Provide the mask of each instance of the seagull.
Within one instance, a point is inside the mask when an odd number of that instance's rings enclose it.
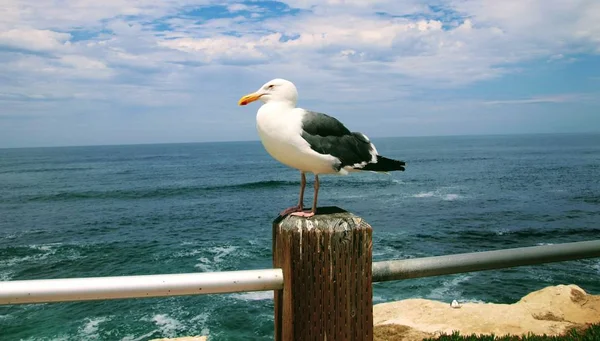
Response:
[[[324,174],[346,175],[350,172],[365,171],[380,172],[405,171],[405,162],[391,159],[379,155],[374,145],[365,134],[348,130],[339,120],[324,113],[315,112],[296,107],[298,96],[296,86],[288,80],[277,78],[266,83],[255,92],[244,96],[237,103],[242,106],[258,100],[263,103],[256,114],[257,130],[263,146],[272,157],[283,164],[300,171],[301,184],[298,204],[282,211],[280,216],[291,215],[310,218],[316,214],[319,186],[319,175]],[[311,211],[304,211],[304,193],[306,185],[306,173],[314,173],[314,195]]]

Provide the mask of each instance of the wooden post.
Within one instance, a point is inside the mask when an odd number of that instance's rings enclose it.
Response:
[[[319,209],[318,214],[308,219],[292,216],[276,219],[273,224],[273,263],[275,268],[282,268],[284,279],[284,289],[275,292],[275,341],[345,341],[373,341],[372,287],[372,227],[360,218],[337,207],[325,207]]]

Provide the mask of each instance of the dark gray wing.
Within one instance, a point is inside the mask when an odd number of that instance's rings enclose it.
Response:
[[[352,166],[372,161],[373,155],[373,148],[369,140],[362,134],[358,132],[351,132],[338,120],[328,115],[321,113],[307,111],[302,121],[302,136],[309,144],[312,149],[317,152],[323,154],[329,154],[339,159],[340,163],[334,167],[337,171],[346,166]]]

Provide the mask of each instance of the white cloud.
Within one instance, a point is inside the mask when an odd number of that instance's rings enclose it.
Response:
[[[49,30],[41,30],[29,28],[25,29],[11,29],[0,33],[0,45],[34,51],[56,50],[68,46],[71,35],[67,33],[56,32]]]
[[[324,110],[343,109],[348,118],[360,117],[355,108],[367,109],[370,100],[388,109],[427,93],[459,88],[521,71],[523,62],[542,61],[553,67],[574,61],[574,54],[600,54],[600,3],[595,0],[505,0],[435,0],[435,8],[420,0],[324,0],[283,0],[293,9],[274,16],[273,9],[260,3],[216,2],[209,0],[109,0],[100,2],[93,0],[4,0],[0,10],[0,53],[0,104],[10,101],[1,114],[59,111],[59,105],[41,104],[44,100],[68,103],[67,111],[84,112],[114,105],[125,109],[159,107],[169,112],[190,113],[209,109],[216,120],[229,120],[240,112],[234,107],[238,96],[275,77],[289,78],[299,85],[301,103]],[[189,11],[201,12],[201,5],[220,5],[229,13],[223,18],[196,17]],[[486,104],[534,103],[558,101],[555,97],[525,96],[516,100],[490,101]]]
[[[0,27],[23,26],[63,29],[70,29],[76,27],[100,27],[102,20],[123,16],[141,16],[147,18],[157,18],[175,12],[184,7],[194,5],[204,5],[210,3],[210,0],[164,0],[160,1],[150,0],[106,0],[102,1],[88,0],[3,0],[2,9],[2,21],[0,21]]]
[[[591,1],[577,1],[570,3],[555,1],[550,5],[543,1],[483,1],[456,0],[445,2],[445,8],[458,10],[464,18],[442,20],[413,17],[397,18],[373,15],[373,11],[364,7],[370,2],[360,1],[285,1],[292,6],[309,9],[313,12],[291,17],[268,19],[250,29],[238,18],[216,21],[196,26],[188,32],[177,34],[179,38],[159,43],[164,46],[186,52],[204,62],[275,63],[292,63],[300,61],[318,62],[324,69],[360,69],[364,75],[397,75],[426,86],[449,86],[498,77],[518,70],[515,64],[562,54],[566,55],[598,49],[596,41],[600,36],[600,32],[596,32],[597,23],[592,23],[592,18],[600,23],[600,15],[593,14],[596,4]],[[420,2],[406,1],[401,4],[390,1],[379,1],[372,5],[378,10],[395,14],[418,13],[428,14],[430,10]],[[248,33],[239,37],[221,34],[230,24],[235,31]]]

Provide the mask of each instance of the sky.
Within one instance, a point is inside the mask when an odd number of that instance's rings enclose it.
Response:
[[[363,132],[370,137],[486,134],[600,132],[600,0],[371,0],[297,0],[263,1],[160,0],[0,0],[0,147],[83,145],[258,140],[254,120],[260,103],[239,107],[236,101],[273,78],[285,78],[297,84],[300,107],[337,116],[350,130]]]

